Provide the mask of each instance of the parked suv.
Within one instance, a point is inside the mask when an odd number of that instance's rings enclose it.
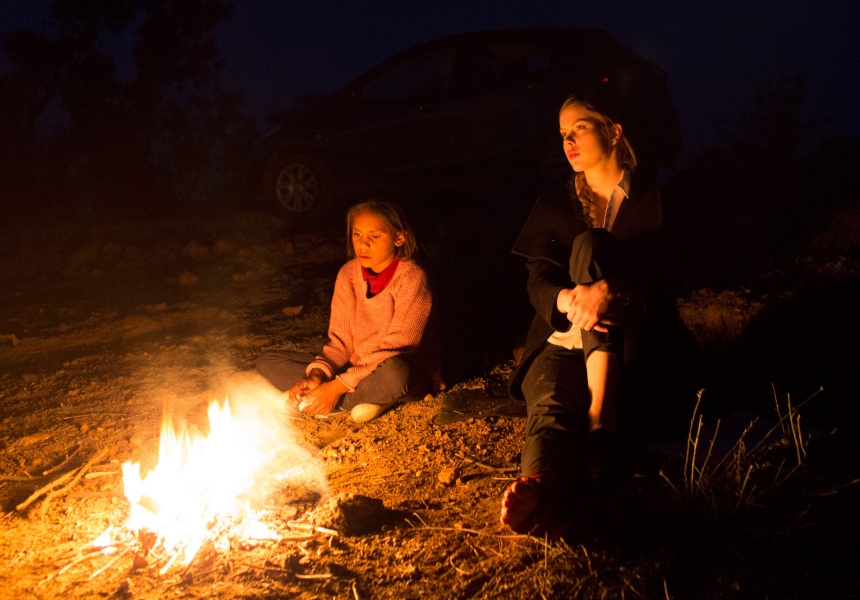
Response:
[[[251,161],[253,181],[264,198],[296,217],[317,213],[339,202],[373,194],[397,194],[397,198],[431,195],[493,193],[511,186],[544,186],[570,174],[558,139],[557,112],[564,99],[578,88],[598,82],[608,88],[623,111],[625,128],[646,169],[672,163],[679,149],[679,126],[664,73],[600,30],[573,28],[486,31],[455,35],[413,46],[374,67],[336,93],[292,112],[253,146]]]

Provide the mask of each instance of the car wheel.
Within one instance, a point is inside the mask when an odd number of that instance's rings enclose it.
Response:
[[[280,209],[296,217],[323,212],[328,200],[328,191],[324,163],[315,157],[307,155],[290,155],[275,162],[266,180],[267,193]]]

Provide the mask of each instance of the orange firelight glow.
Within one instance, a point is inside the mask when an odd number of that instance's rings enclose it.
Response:
[[[254,541],[281,539],[279,533],[264,523],[265,512],[252,508],[252,500],[277,484],[284,485],[295,479],[322,489],[326,486],[319,464],[309,453],[294,442],[283,415],[278,416],[272,411],[279,398],[247,391],[240,395],[241,415],[234,415],[229,400],[222,403],[212,401],[208,407],[209,433],[204,436],[185,427],[176,428],[169,414],[165,414],[162,424],[157,466],[143,477],[139,463],[126,462],[122,465],[124,492],[132,507],[124,531],[156,535],[151,551],[160,559],[162,575],[173,566],[190,563],[205,542],[210,541],[216,551],[228,550],[231,540]],[[120,533],[112,534],[109,528],[92,545],[109,548],[108,539],[119,539]]]

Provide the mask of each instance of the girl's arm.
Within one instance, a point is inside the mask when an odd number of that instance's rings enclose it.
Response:
[[[559,294],[564,290],[573,287],[567,270],[547,260],[536,258],[532,258],[527,261],[528,276],[527,289],[530,300],[537,313],[556,331],[565,332],[570,329],[570,324],[565,313],[560,310],[558,304]]]

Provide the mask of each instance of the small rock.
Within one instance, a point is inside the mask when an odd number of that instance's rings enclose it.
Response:
[[[457,469],[453,467],[449,467],[444,469],[440,471],[437,477],[440,482],[445,485],[451,485],[457,480],[458,476]]]
[[[313,521],[320,526],[335,530],[347,536],[362,535],[380,530],[388,516],[388,511],[381,500],[356,494],[341,494],[331,499],[325,506],[313,512]]]
[[[298,316],[302,312],[304,307],[302,304],[298,306],[287,306],[282,309],[283,314],[290,317]]]
[[[29,446],[40,442],[49,439],[51,436],[47,433],[36,433],[24,437],[19,440],[19,443],[24,446]]]

